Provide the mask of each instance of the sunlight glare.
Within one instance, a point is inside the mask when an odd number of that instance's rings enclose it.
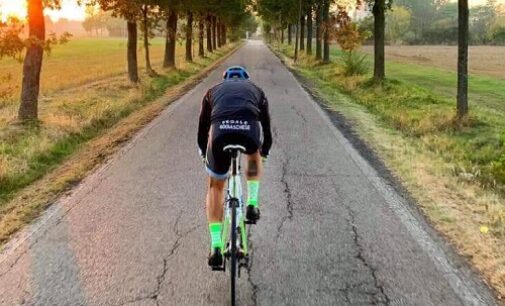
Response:
[[[45,15],[49,16],[51,20],[56,21],[61,18],[65,18],[70,20],[83,21],[85,18],[85,8],[77,5],[75,0],[62,0],[62,10],[45,10]],[[11,16],[16,17],[22,19],[26,18],[27,10],[26,1],[20,0],[0,0],[0,19],[5,20]]]

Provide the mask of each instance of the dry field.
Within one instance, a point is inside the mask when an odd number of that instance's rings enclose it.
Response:
[[[386,58],[397,62],[417,64],[425,66],[431,66],[447,70],[455,71],[457,60],[457,46],[386,46]],[[505,46],[470,46],[470,72],[476,74],[489,76],[505,80]],[[371,54],[373,51],[373,46],[364,46],[363,49],[366,52]]]

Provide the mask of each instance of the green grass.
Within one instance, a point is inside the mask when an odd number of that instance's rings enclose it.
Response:
[[[142,108],[163,95],[168,88],[181,83],[201,71],[229,51],[231,46],[218,51],[204,59],[197,59],[191,64],[180,62],[178,70],[164,70],[159,67],[154,68],[161,74],[154,79],[142,74],[142,84],[133,86],[126,79],[124,73],[64,90],[55,90],[40,98],[40,124],[21,125],[7,120],[0,124],[0,217],[3,208],[20,190],[34,182],[59,165],[88,141],[103,134],[122,119]],[[61,51],[57,58],[59,65],[82,53],[78,46],[89,47],[89,41],[77,41],[66,52]],[[106,40],[101,48],[111,52],[111,58],[123,59],[125,47],[118,49],[116,40]],[[6,112],[5,107],[0,113]]]
[[[424,148],[436,153],[446,161],[455,176],[473,179],[484,187],[505,193],[505,102],[505,81],[496,80],[482,76],[472,76],[470,90],[471,117],[459,124],[455,119],[455,96],[456,74],[451,72],[412,64],[387,63],[388,80],[381,85],[370,82],[371,75],[356,77],[345,77],[341,62],[342,53],[336,49],[332,49],[333,63],[326,65],[322,65],[311,58],[303,57],[296,67],[302,75],[313,82],[331,102],[342,92],[352,97],[355,102],[364,106],[387,126],[401,132],[403,135],[416,139]],[[287,55],[292,56],[292,49],[282,45],[279,50]]]

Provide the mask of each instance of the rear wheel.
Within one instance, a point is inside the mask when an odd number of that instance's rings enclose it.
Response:
[[[232,209],[231,212],[231,233],[230,264],[231,286],[231,305],[234,306],[236,305],[236,289],[237,267],[237,235],[236,212],[238,204],[237,200],[231,200]]]

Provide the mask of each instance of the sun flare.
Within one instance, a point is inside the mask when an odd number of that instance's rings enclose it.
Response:
[[[59,10],[45,10],[45,14],[50,17],[54,22],[62,18],[73,20],[81,21],[85,19],[85,8],[77,5],[75,0],[62,0],[62,8]],[[22,19],[26,18],[27,12],[27,2],[22,0],[0,0],[0,20],[5,20],[9,17],[16,17]]]
[[[26,3],[27,2],[23,1],[22,1],[0,0],[0,19],[3,20],[7,19],[9,17],[14,17],[18,18],[23,19],[26,17]]]

